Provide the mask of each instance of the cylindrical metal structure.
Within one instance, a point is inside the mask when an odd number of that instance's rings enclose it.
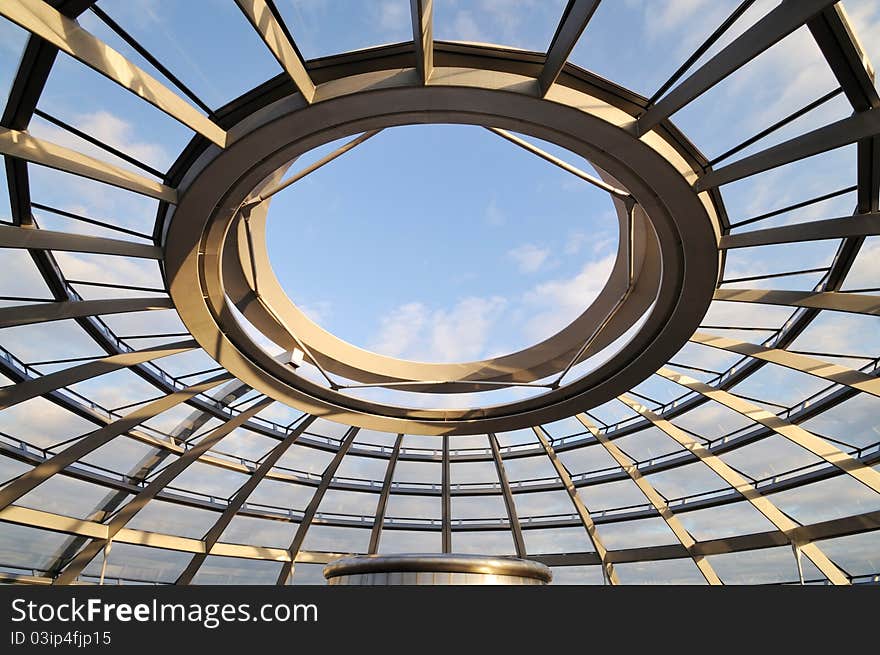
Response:
[[[323,572],[330,585],[365,585],[370,586],[393,585],[543,585],[551,582],[552,574],[549,568],[540,563],[522,559],[465,554],[398,554],[357,556],[341,559],[325,566]]]

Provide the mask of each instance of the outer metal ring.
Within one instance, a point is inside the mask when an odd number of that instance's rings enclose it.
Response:
[[[203,347],[243,382],[283,402],[328,419],[379,430],[428,434],[465,434],[510,430],[559,419],[606,401],[626,391],[656,370],[688,340],[710,303],[718,275],[717,220],[707,193],[698,195],[690,188],[696,174],[678,153],[654,132],[638,140],[631,132],[632,117],[603,101],[576,90],[562,87],[541,100],[534,95],[534,80],[515,74],[451,68],[436,70],[431,84],[423,87],[410,72],[382,71],[340,78],[320,86],[319,101],[307,107],[298,95],[278,101],[246,119],[231,132],[236,140],[224,151],[208,149],[183,181],[181,199],[166,229],[166,273],[180,317]],[[547,140],[591,160],[630,190],[648,215],[662,254],[661,282],[650,314],[626,347],[597,370],[564,387],[524,401],[476,409],[433,410],[398,407],[353,398],[297,377],[255,345],[230,310],[223,282],[223,250],[238,207],[252,189],[284,164],[320,144],[367,130],[412,123],[460,123],[497,126]]]
[[[548,583],[552,580],[552,572],[547,566],[535,561],[519,559],[466,554],[401,554],[399,555],[370,555],[349,557],[332,562],[324,567],[323,574],[328,579],[336,577],[367,573],[412,572],[474,573],[488,575],[512,576],[536,579]]]

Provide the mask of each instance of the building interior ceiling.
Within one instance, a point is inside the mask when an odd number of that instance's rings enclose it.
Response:
[[[17,584],[322,584],[325,564],[356,554],[451,553],[522,557],[548,565],[555,584],[877,584],[880,571],[880,100],[869,55],[880,41],[880,7],[875,0],[754,0],[701,3],[576,0],[458,4],[448,0],[385,0],[380,21],[367,7],[325,14],[297,0],[222,0],[215,21],[196,22],[209,3],[9,0],[0,4],[3,185],[0,243],[5,263],[0,303],[0,581]],[[391,157],[393,137],[450,125],[590,191],[616,231],[601,281],[559,325],[523,347],[435,362],[364,348],[319,322],[313,310],[293,303],[277,252],[281,233],[290,258],[304,257],[292,218],[282,234],[276,224],[295,190],[370,151]],[[455,169],[456,161],[394,162],[444,198],[457,197],[433,172]],[[350,38],[360,20],[391,27],[372,43]],[[312,270],[314,278],[333,278],[335,234],[323,234],[328,263]],[[210,55],[190,30],[226,44]],[[199,55],[210,64],[200,78],[187,63]],[[550,259],[579,249],[571,237]],[[459,260],[441,251],[453,272]]]

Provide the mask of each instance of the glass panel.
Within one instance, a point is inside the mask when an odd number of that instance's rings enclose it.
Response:
[[[114,495],[114,490],[98,485],[78,480],[61,475],[54,475],[18,500],[16,504],[53,513],[84,519],[95,519],[94,513],[104,505],[104,500]]]
[[[294,573],[292,583],[294,585],[326,585],[327,582],[322,573],[324,565],[320,564],[301,563],[297,563],[294,568]]]
[[[39,447],[46,448],[75,436],[94,431],[99,426],[67,411],[47,400],[37,397],[6,409],[0,413],[0,431]]]
[[[193,584],[206,585],[246,585],[275,584],[281,568],[281,562],[255,560],[230,557],[208,556],[193,579]]]
[[[439,496],[433,497],[396,494],[390,494],[386,510],[386,517],[397,518],[440,519],[442,514],[441,501]]]
[[[503,497],[499,495],[482,495],[478,496],[452,496],[451,501],[451,514],[453,519],[492,519],[507,518],[507,512]]]
[[[718,506],[689,512],[677,512],[676,516],[697,541],[705,541],[713,539],[719,539],[742,534],[750,534],[776,530],[775,526],[748,502],[742,501],[731,504]]]
[[[198,463],[194,463],[185,470],[173,480],[170,486],[213,496],[225,499],[230,497],[248,480],[248,476],[235,472],[210,465]]]
[[[576,510],[567,492],[563,490],[542,492],[513,494],[518,516],[522,519],[526,517],[532,517],[559,514],[574,514]]]
[[[509,481],[515,481],[549,478],[557,478],[556,471],[548,457],[544,456],[529,457],[509,458],[504,460],[504,465]]]
[[[542,52],[546,52],[565,8],[565,0],[545,0],[541,2],[491,2],[469,3],[458,0],[437,0],[434,4],[434,33],[437,40],[453,40],[486,43],[494,43]]]
[[[300,471],[305,471],[319,475],[322,474],[335,455],[331,452],[320,451],[315,448],[294,444],[287,451],[279,460],[277,465]]]
[[[531,555],[549,553],[593,552],[594,549],[584,528],[580,527],[572,527],[568,528],[544,529],[533,529],[523,530],[523,536],[527,552]]]
[[[385,459],[346,455],[342,460],[336,474],[336,478],[354,478],[372,480],[382,482],[386,473],[389,460]]]
[[[860,393],[855,397],[825,411],[816,417],[804,422],[800,425],[813,433],[833,438],[858,447],[864,447],[880,442],[880,399],[864,393]]]
[[[400,553],[436,553],[442,551],[442,534],[438,531],[411,531],[383,529],[379,543],[378,551],[383,554]]]
[[[121,543],[114,543],[108,556],[104,584],[114,584],[117,580],[123,582],[166,583],[173,584],[189,563],[194,554],[190,553]],[[100,579],[103,562],[103,554],[98,554],[83,571],[83,576],[90,576]]]
[[[581,447],[570,450],[558,451],[557,455],[569,472],[573,475],[607,469],[619,468],[615,461],[602,445],[594,445]]]
[[[783,511],[801,523],[807,525],[823,521],[880,510],[880,495],[848,475],[841,474],[834,478],[770,495],[771,501]]]
[[[680,543],[662,519],[658,517],[604,524],[598,526],[599,536],[606,548],[610,550],[618,550],[650,546]]]
[[[229,3],[217,3],[210,7],[210,20],[205,20],[205,8],[196,3],[181,3],[170,0],[154,0],[147,11],[122,0],[103,0],[101,7],[145,48],[191,88],[208,106],[217,108],[282,71],[269,50],[238,8]],[[98,21],[88,16],[86,24],[97,27]],[[234,38],[235,48],[229,47],[230,38]]]
[[[450,481],[452,485],[472,483],[497,483],[499,479],[494,462],[454,462],[450,464]]]
[[[780,547],[708,556],[708,561],[725,584],[767,584],[798,581],[799,577],[795,558],[792,550],[788,545]],[[801,557],[805,580],[824,579],[824,577],[807,557]]]
[[[348,528],[319,525],[311,525],[302,546],[302,550],[347,553],[367,553],[371,531],[366,529]]]
[[[814,455],[780,435],[771,435],[759,441],[725,453],[720,454],[721,459],[743,473],[757,480],[766,478],[781,474],[797,468],[817,464],[822,461]]]
[[[550,584],[559,585],[602,585],[604,583],[600,566],[561,566],[559,567],[552,567],[553,578]]]
[[[452,531],[452,546],[453,552],[460,553],[496,555],[515,555],[515,549],[511,531],[496,531]]]
[[[673,585],[696,585],[708,584],[691,558],[683,558],[681,559],[639,562],[615,564],[614,567],[622,584]]]
[[[315,491],[313,487],[274,480],[263,479],[257,486],[247,501],[247,504],[260,504],[290,509],[304,510],[314,495]]]
[[[626,479],[617,481],[582,487],[578,489],[578,493],[587,508],[592,512],[623,507],[646,504],[648,501],[632,480]]]
[[[58,564],[58,558],[73,538],[67,535],[34,528],[7,523],[3,523],[0,527],[0,563],[5,566],[26,569],[33,569],[39,572],[44,571],[50,567]]]
[[[880,570],[880,530],[867,533],[852,535],[816,542],[820,549],[839,566],[852,576],[867,575],[876,575]]]
[[[153,500],[141,509],[127,525],[128,528],[201,539],[205,534],[220,518],[221,513],[158,500]]]
[[[296,530],[300,527],[298,523],[262,519],[253,517],[235,516],[222,534],[219,541],[226,543],[233,543],[268,547],[289,548],[293,540]]]
[[[319,505],[318,511],[322,513],[347,514],[361,516],[374,516],[380,494],[370,493],[362,493],[347,491],[327,490]]]
[[[276,4],[291,32],[296,44],[306,60],[382,44],[412,41],[412,32],[408,2],[404,0],[390,0],[386,2],[347,3],[335,2],[311,2],[307,0],[293,0]]]
[[[647,481],[664,497],[669,500],[716,490],[729,488],[728,484],[701,461],[646,476]]]

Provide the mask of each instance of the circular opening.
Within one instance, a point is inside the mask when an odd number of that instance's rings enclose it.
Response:
[[[273,196],[267,223],[268,252],[275,273],[291,300],[321,327],[356,346],[391,357],[427,362],[475,361],[520,350],[553,335],[579,315],[594,300],[608,279],[618,247],[618,221],[609,195],[481,127],[454,125],[417,125],[387,129]],[[293,162],[284,179],[289,178],[346,144],[347,139],[322,146]],[[591,174],[596,174],[587,161],[551,144],[529,139],[541,148]]]

